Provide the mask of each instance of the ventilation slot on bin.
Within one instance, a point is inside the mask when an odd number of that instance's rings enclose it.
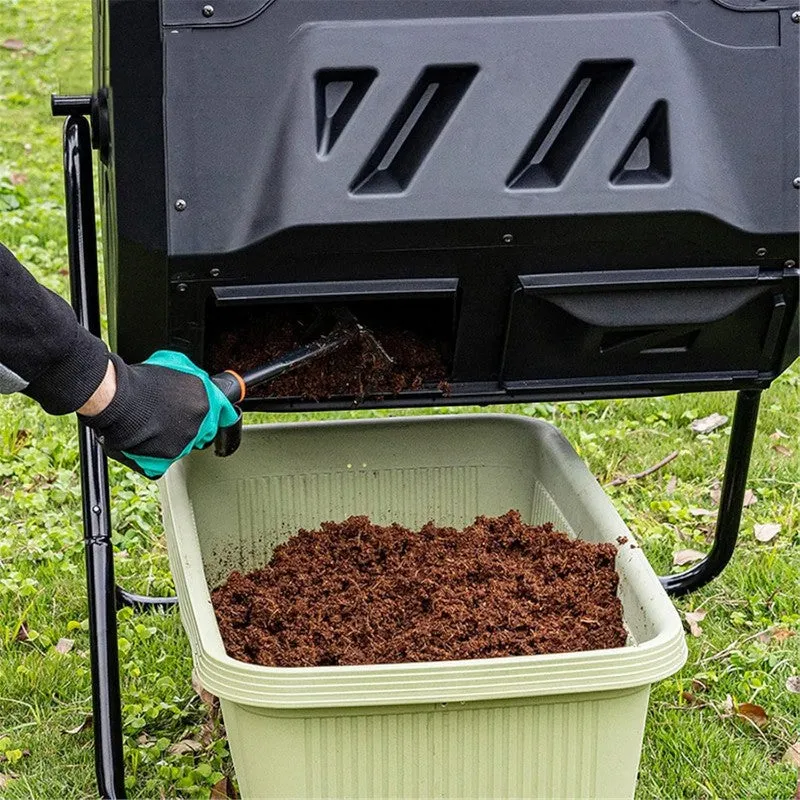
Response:
[[[317,151],[320,156],[328,155],[365,96],[369,88],[377,75],[377,71],[370,68],[346,70],[325,70],[317,73],[315,90],[316,98],[317,130]]]
[[[475,65],[430,67],[425,70],[396,114],[363,167],[352,183],[351,190],[354,194],[398,194],[406,189],[457,107],[478,71]]]
[[[670,151],[666,101],[660,100],[653,106],[612,173],[610,180],[617,185],[641,185],[667,182],[671,176]]]
[[[555,187],[562,183],[624,82],[633,65],[631,61],[595,61],[583,62],[573,75],[507,180],[506,184],[509,189],[525,189]]]

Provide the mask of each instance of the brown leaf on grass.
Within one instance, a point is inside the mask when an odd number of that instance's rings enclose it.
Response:
[[[28,177],[25,173],[15,172],[10,173],[10,180],[11,184],[16,186],[24,184],[28,181]]]
[[[699,434],[707,434],[723,426],[728,422],[728,417],[724,415],[715,412],[708,416],[703,418],[693,420],[689,426],[692,431]]]
[[[768,722],[768,717],[766,712],[761,706],[749,703],[742,703],[735,706],[736,717],[745,719],[759,728],[763,728]]]
[[[238,796],[231,780],[226,777],[224,777],[211,788],[210,800],[237,800]]]
[[[787,628],[779,627],[772,632],[772,636],[773,640],[779,643],[783,643],[784,642],[795,635],[795,632]]]
[[[25,48],[25,44],[20,39],[14,38],[9,38],[2,42],[2,48],[13,51],[19,51]]]
[[[706,707],[708,704],[704,701],[700,699],[694,694],[692,692],[684,691],[681,694],[682,699],[684,700],[687,705],[691,705],[700,708]]]
[[[763,524],[756,524],[754,527],[755,538],[760,542],[767,543],[776,537],[781,530],[781,525],[778,523],[767,523]]]
[[[787,447],[779,444],[780,445],[773,445],[772,449],[777,453],[785,457],[790,457],[793,455],[793,451]]]
[[[15,635],[15,639],[18,641],[23,642],[27,641],[29,639],[27,623],[24,619],[20,624],[20,625]]]
[[[74,646],[74,640],[66,638],[60,638],[54,647],[56,651],[62,654],[66,654],[70,652]]]
[[[799,768],[800,768],[800,741],[789,746],[783,756],[782,761],[785,762],[790,763]]]
[[[707,691],[707,685],[702,681],[694,677],[691,682],[692,689],[696,692],[703,692]]]
[[[217,710],[219,702],[216,696],[204,689],[195,670],[193,670],[191,680],[194,691],[198,695],[202,702],[212,710]]]
[[[677,479],[674,475],[670,477],[666,487],[666,495],[670,497],[674,495],[677,488]]]
[[[785,685],[787,690],[791,693],[800,694],[800,676],[790,676],[786,681]]]
[[[690,549],[685,549],[675,553],[673,557],[673,564],[676,566],[681,566],[702,560],[706,554],[696,550]]]
[[[778,429],[776,429],[773,433],[769,435],[770,440],[774,441],[778,441],[781,439],[787,439],[791,437],[787,434]]]
[[[706,617],[707,613],[705,610],[699,609],[689,612],[685,612],[684,615],[686,622],[692,635],[698,637],[702,635],[702,629],[699,624]]]
[[[203,747],[201,743],[192,739],[183,739],[168,748],[167,752],[172,755],[183,755],[191,753],[197,753],[202,751]]]
[[[91,714],[87,714],[80,724],[72,728],[63,730],[63,733],[69,735],[76,735],[84,731],[92,728],[93,724],[93,718]]]

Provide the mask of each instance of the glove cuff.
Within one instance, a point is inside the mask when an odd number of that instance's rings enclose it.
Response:
[[[114,364],[117,382],[116,393],[107,407],[97,415],[91,416],[77,415],[85,424],[96,431],[100,437],[111,439],[120,451],[138,445],[142,430],[147,428],[147,424],[155,410],[156,400],[156,392],[141,375],[134,376],[133,371],[117,354],[111,353],[110,358]]]

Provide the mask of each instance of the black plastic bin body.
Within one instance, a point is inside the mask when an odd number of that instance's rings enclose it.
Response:
[[[791,3],[772,0],[572,0],[391,0],[97,0],[96,88],[108,90],[108,124],[94,125],[105,160],[101,181],[111,342],[126,359],[140,359],[161,346],[183,351],[204,365],[218,318],[231,310],[326,302],[407,302],[410,317],[434,308],[447,322],[452,354],[449,386],[362,400],[364,406],[484,403],[766,387],[798,354],[798,32]],[[352,397],[319,402],[290,398],[254,399],[247,408],[351,408]]]

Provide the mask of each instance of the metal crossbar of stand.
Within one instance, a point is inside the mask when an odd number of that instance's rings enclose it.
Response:
[[[124,604],[139,610],[163,609],[177,604],[177,598],[148,597],[130,593],[115,585],[111,532],[107,458],[91,431],[79,422],[79,440],[92,680],[93,723],[96,773],[99,795],[110,800],[125,797],[116,609]],[[64,163],[71,293],[73,306],[80,323],[97,336],[100,332],[100,311],[93,183],[91,130],[87,117],[92,111],[92,97],[53,97],[53,114],[67,117],[64,129]],[[662,584],[671,595],[678,596],[697,590],[719,575],[731,559],[737,541],[750,458],[756,428],[761,390],[738,391],[732,426],[713,545],[705,559],[682,574],[661,577]]]

